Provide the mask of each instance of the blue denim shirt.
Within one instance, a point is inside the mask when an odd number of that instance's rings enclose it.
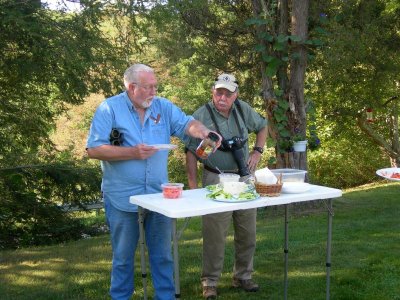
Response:
[[[169,144],[171,135],[184,140],[188,137],[185,134],[186,127],[193,118],[187,115],[179,108],[167,99],[159,97],[155,97],[150,107],[146,110],[143,125],[141,124],[139,116],[132,104],[126,92],[107,99],[101,103],[94,114],[87,142],[87,149],[110,144],[110,134],[113,128],[122,133],[122,147],[134,146],[141,143],[150,145],[155,144]],[[101,166],[103,174],[102,183],[102,191],[116,208],[125,211],[137,211],[137,206],[129,204],[129,197],[133,195],[146,194],[161,192],[161,184],[169,181],[167,167],[168,151],[159,150],[152,156],[145,160],[101,161]],[[159,114],[159,122],[156,121]]]

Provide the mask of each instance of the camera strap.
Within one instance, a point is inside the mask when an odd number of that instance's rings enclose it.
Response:
[[[236,105],[237,109],[238,110],[241,117],[244,123],[246,123],[244,118],[244,114],[240,103],[238,99],[235,99],[234,104]]]
[[[234,142],[234,147],[232,146],[228,148],[224,147],[223,146],[225,140],[224,136],[222,145],[217,149],[224,152],[231,152],[236,163],[239,169],[238,173],[242,176],[249,175],[250,173],[248,169],[247,165],[244,159],[244,152],[242,148],[247,141],[247,139],[243,141],[243,138],[237,138],[236,136],[234,140],[230,139]],[[205,105],[209,113],[211,118],[214,123],[217,132],[222,136],[219,128],[215,118],[215,114],[213,112],[209,103]],[[241,136],[243,136],[238,117],[236,109],[231,109],[238,129]],[[240,144],[240,148],[236,145],[237,139],[241,140]],[[235,103],[236,107],[240,107],[236,98]],[[242,110],[238,108],[239,112],[242,114]],[[245,124],[245,121],[242,115],[242,119]]]

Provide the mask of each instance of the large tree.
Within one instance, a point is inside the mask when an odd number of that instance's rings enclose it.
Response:
[[[320,97],[316,99],[327,119],[334,121],[331,125],[332,135],[357,139],[368,139],[382,150],[393,166],[400,165],[399,123],[398,118],[399,111],[400,85],[399,75],[400,71],[400,1],[361,0],[363,1],[332,2],[327,11],[329,18],[326,26],[329,32],[325,39],[325,46],[318,59],[314,95],[319,93]]]
[[[309,1],[293,1],[281,0],[276,2],[272,1],[252,0],[255,19],[251,20],[256,26],[258,42],[257,48],[260,52],[258,63],[262,77],[262,93],[267,109],[270,124],[269,129],[270,134],[277,142],[277,166],[282,167],[299,167],[303,169],[307,167],[306,156],[294,156],[290,149],[294,134],[301,134],[306,140],[306,110],[304,90],[308,51],[306,46],[308,41]]]
[[[235,73],[239,79],[241,96],[268,116],[270,133],[275,144],[278,167],[297,167],[306,168],[306,156],[293,155],[291,145],[294,134],[306,134],[307,121],[306,116],[306,103],[304,95],[304,86],[309,49],[318,43],[309,38],[309,23],[316,24],[320,16],[313,17],[316,21],[310,22],[308,1],[288,1],[284,0],[268,1],[259,0],[249,1],[175,1],[171,0],[153,10],[163,21],[165,16],[174,16],[172,23],[157,22],[163,36],[168,36],[170,32],[174,32],[175,44],[179,47],[163,42],[160,48],[174,62],[180,62],[179,66],[182,67],[182,57],[177,55],[185,55],[185,72],[191,69],[193,73],[202,76],[208,76],[209,80],[200,83],[208,90],[215,75],[223,71]],[[187,51],[178,50],[183,48]]]

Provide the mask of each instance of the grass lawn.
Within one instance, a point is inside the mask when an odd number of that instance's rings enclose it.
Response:
[[[331,299],[385,299],[389,300],[400,299],[400,183],[384,183],[379,185],[371,185],[344,192],[344,197],[334,200],[331,282]],[[108,235],[104,235],[61,245],[5,251],[0,251],[0,300],[76,299],[109,299],[108,294],[111,259],[111,249]],[[324,202],[315,202],[314,208],[306,210],[296,206],[290,206],[289,233],[289,299],[325,299],[325,266],[327,227],[327,214]],[[284,243],[284,208],[277,208],[260,209],[258,215],[258,235],[254,278],[260,285],[260,291],[256,293],[246,293],[231,288],[233,252],[232,247],[232,230],[228,236],[224,269],[218,290],[220,299],[283,299]],[[179,245],[181,285],[181,299],[202,299],[200,283],[201,261],[201,245],[200,218],[192,218],[182,236]],[[137,250],[136,279],[137,292],[133,299],[141,299],[143,294],[140,271],[139,252]],[[153,296],[150,279],[148,294]],[[183,220],[179,220],[179,225],[183,225]]]

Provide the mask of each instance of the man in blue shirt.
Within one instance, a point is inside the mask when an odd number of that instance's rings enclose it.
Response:
[[[87,152],[89,157],[101,160],[103,176],[101,187],[104,199],[107,222],[110,228],[113,255],[110,294],[113,300],[130,299],[134,291],[134,253],[137,246],[139,235],[137,206],[129,203],[129,196],[161,192],[161,184],[169,181],[167,167],[168,151],[158,150],[153,144],[169,144],[171,135],[184,140],[190,136],[202,139],[206,138],[210,132],[202,123],[183,113],[181,109],[167,99],[156,96],[157,88],[157,80],[153,69],[143,64],[134,64],[125,71],[124,76],[125,92],[109,98],[101,103],[94,114],[87,143]],[[145,233],[156,300],[168,300],[175,299],[173,277],[173,264],[171,252],[171,222],[169,218],[155,212],[147,211],[145,217]]]

